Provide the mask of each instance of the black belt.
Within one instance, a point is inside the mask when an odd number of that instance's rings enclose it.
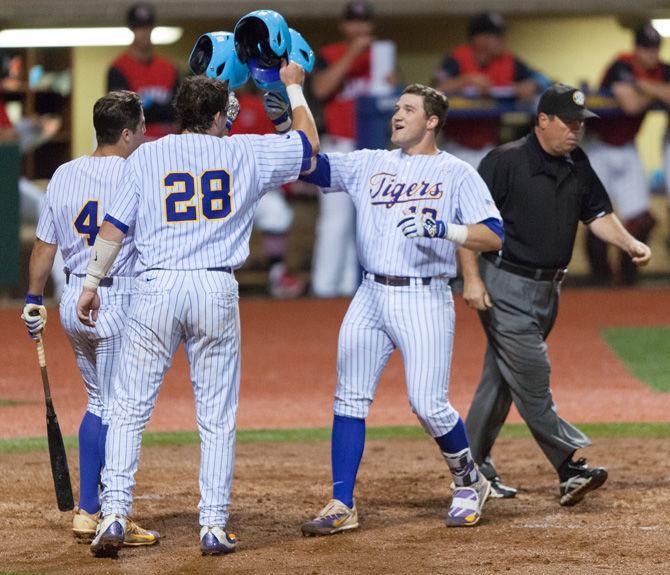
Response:
[[[504,259],[500,256],[494,253],[483,253],[482,256],[484,258],[495,266],[503,270],[514,274],[539,281],[546,281],[561,282],[569,270],[567,268],[547,269],[528,267],[510,262]]]
[[[228,266],[224,267],[216,267],[206,268],[207,271],[217,271],[229,273],[233,273],[233,271],[232,267]]]
[[[369,277],[378,283],[389,286],[398,287],[408,286],[412,285],[412,280],[416,280],[417,284],[420,280],[421,285],[430,285],[433,277],[417,277],[395,276],[386,276],[367,272]]]
[[[100,280],[98,287],[109,287],[113,285],[113,277],[105,277]],[[75,274],[65,270],[66,280],[66,285],[69,285],[70,276],[74,276],[80,278],[84,278],[87,276],[84,274]]]

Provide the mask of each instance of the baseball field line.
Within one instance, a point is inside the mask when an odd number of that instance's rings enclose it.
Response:
[[[670,437],[670,423],[590,423],[577,425],[591,437],[608,437],[665,438]],[[313,428],[309,429],[276,429],[238,430],[237,439],[239,443],[268,442],[292,442],[325,441],[330,440],[330,428]],[[146,432],[143,437],[143,447],[166,447],[180,445],[196,444],[199,440],[198,432],[193,431],[182,432]],[[383,426],[367,428],[367,440],[386,439],[422,439],[426,437],[424,430],[417,426]],[[0,439],[0,453],[24,453],[38,451],[46,451],[48,447],[46,438],[38,437]],[[505,424],[500,437],[530,437],[530,432],[525,424]],[[76,436],[68,436],[64,438],[65,448],[74,449],[78,448],[78,440]]]

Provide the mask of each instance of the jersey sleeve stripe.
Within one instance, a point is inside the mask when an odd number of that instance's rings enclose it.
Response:
[[[129,226],[120,221],[108,214],[106,214],[103,221],[107,221],[116,227],[125,234],[127,234],[129,230]]]

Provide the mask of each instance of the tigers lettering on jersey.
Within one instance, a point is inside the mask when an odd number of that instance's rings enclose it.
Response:
[[[443,191],[441,182],[437,182],[433,183],[424,181],[419,182],[405,183],[396,181],[397,174],[381,172],[383,173],[377,173],[370,177],[370,196],[372,205],[384,205],[389,208],[398,203],[409,202],[419,200],[435,200],[441,198]]]

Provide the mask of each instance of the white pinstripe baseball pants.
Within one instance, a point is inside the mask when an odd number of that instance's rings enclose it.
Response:
[[[112,419],[107,436],[106,465],[102,478],[105,489],[102,496],[102,515],[114,513],[128,515],[131,510],[134,477],[138,464],[142,432],[152,413],[163,377],[180,342],[184,340],[196,402],[196,418],[201,440],[200,496],[200,524],[225,526],[227,522],[234,463],[236,418],[240,373],[240,328],[238,302],[238,285],[232,274],[221,271],[192,270],[188,271],[159,270],[144,272],[137,280],[138,287],[131,306],[126,333],[122,345],[119,371],[115,380],[115,397]]]
[[[76,361],[86,388],[88,398],[87,411],[103,419],[103,425],[109,422],[109,411],[113,394],[113,379],[117,369],[123,332],[131,302],[131,295],[135,280],[128,277],[116,277],[112,286],[98,288],[101,304],[95,328],[84,326],[79,320],[76,313],[76,303],[81,291],[84,279],[74,276],[70,276],[68,285],[64,289],[59,308],[62,325],[74,350]]]
[[[338,376],[334,407],[336,415],[363,419],[367,417],[382,372],[396,346],[402,354],[405,368],[407,391],[411,408],[428,434],[435,438],[448,433],[458,421],[459,415],[449,402],[447,397],[451,364],[455,318],[453,298],[447,279],[433,278],[430,285],[425,286],[414,278],[413,285],[400,287],[382,285],[369,278],[371,274],[366,274],[344,318],[339,335],[337,368]]]

